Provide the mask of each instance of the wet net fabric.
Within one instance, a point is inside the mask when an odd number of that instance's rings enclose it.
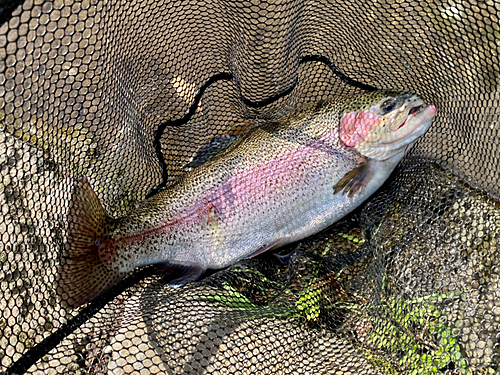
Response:
[[[0,372],[44,374],[129,374],[492,374],[500,372],[499,197],[500,64],[500,1],[365,1],[173,2],[143,1],[30,1],[0,4],[0,277]],[[120,217],[153,192],[166,188],[186,172],[196,155],[216,137],[232,137],[291,112],[295,107],[375,88],[412,90],[437,106],[438,115],[427,134],[413,148],[384,187],[353,214],[322,233],[281,250],[281,257],[266,253],[176,289],[166,285],[163,274],[152,267],[140,269],[98,301],[74,311],[62,307],[55,285],[66,237],[66,218],[73,186],[83,175],[89,180],[109,216]]]

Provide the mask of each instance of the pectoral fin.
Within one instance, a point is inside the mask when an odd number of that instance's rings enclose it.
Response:
[[[373,178],[374,170],[374,163],[371,159],[359,165],[357,168],[356,168],[346,173],[340,180],[333,188],[335,194],[342,192],[342,194],[347,194],[349,198],[353,197],[358,192],[361,194],[366,187],[369,181]]]

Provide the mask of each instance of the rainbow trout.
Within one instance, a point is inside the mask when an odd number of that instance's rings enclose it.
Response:
[[[356,208],[381,186],[414,142],[427,131],[436,113],[434,105],[425,106],[419,96],[385,91],[335,99],[295,113],[251,131],[201,165],[188,172],[173,186],[140,203],[129,215],[116,219],[108,217],[86,178],[76,182],[71,198],[68,217],[67,240],[58,275],[57,286],[63,305],[74,308],[94,299],[116,283],[136,267],[162,263],[165,268],[184,272],[173,283],[178,285],[199,279],[206,269],[224,268],[240,260],[301,239],[323,230]]]

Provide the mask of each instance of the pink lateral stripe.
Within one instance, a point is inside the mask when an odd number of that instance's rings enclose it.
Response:
[[[257,200],[271,196],[273,191],[277,190],[295,180],[286,176],[294,171],[299,170],[307,159],[321,157],[320,153],[339,153],[335,146],[338,146],[338,131],[335,129],[309,144],[287,152],[276,159],[264,162],[249,170],[244,171],[238,175],[229,177],[227,181],[202,195],[182,212],[174,218],[168,218],[160,225],[143,232],[129,235],[122,238],[123,243],[130,244],[138,243],[151,236],[156,236],[163,233],[167,233],[179,227],[188,227],[198,222],[205,216],[207,224],[214,223],[213,212],[217,213],[217,220],[223,221],[234,214],[234,210],[243,211]]]

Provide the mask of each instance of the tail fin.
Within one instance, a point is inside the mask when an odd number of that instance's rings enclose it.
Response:
[[[116,242],[108,238],[104,232],[107,216],[97,196],[90,185],[87,179],[83,178],[75,184],[69,207],[67,233],[67,240],[64,253],[60,263],[57,284],[57,291],[61,299],[61,304],[66,307],[76,308],[92,300],[119,281],[122,277],[115,262],[116,254]]]

